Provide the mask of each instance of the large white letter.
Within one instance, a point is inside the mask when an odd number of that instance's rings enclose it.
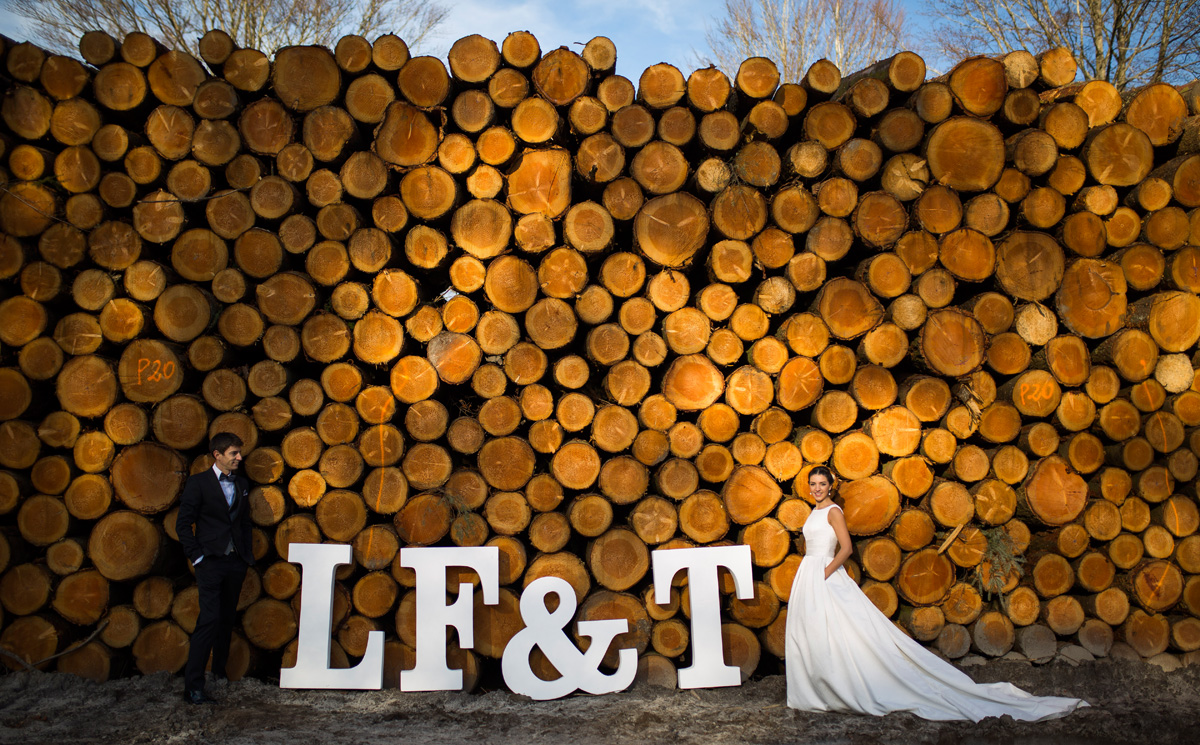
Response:
[[[678,670],[679,687],[683,689],[734,686],[741,685],[740,669],[723,663],[718,568],[725,567],[732,573],[738,599],[749,599],[755,596],[749,545],[729,546],[658,550],[652,552],[653,571],[656,603],[663,604],[670,602],[671,581],[680,570],[687,570],[690,607],[692,666]]]
[[[416,576],[416,661],[414,669],[400,672],[400,687],[402,691],[462,690],[463,684],[462,670],[448,668],[446,649],[446,630],[452,626],[457,630],[461,649],[473,648],[473,613],[472,584],[460,582],[458,596],[453,604],[446,604],[446,569],[452,566],[472,569],[479,575],[485,605],[498,604],[499,548],[493,547],[435,547],[405,548],[400,550],[400,565],[414,569]]]
[[[280,688],[341,689],[380,689],[383,682],[384,652],[384,631],[369,631],[366,651],[360,663],[350,669],[330,669],[333,590],[336,566],[352,562],[351,546],[343,544],[310,544],[294,543],[289,546],[288,561],[301,564],[302,570],[302,586],[296,663],[294,667],[280,669]]]

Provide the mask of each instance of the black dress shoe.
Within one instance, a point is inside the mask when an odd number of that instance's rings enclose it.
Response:
[[[188,691],[185,691],[185,701],[189,704],[195,705],[202,704],[213,703],[213,699],[207,696],[203,690],[192,690]]]

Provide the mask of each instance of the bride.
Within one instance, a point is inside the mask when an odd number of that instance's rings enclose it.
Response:
[[[929,720],[980,720],[986,717],[1009,715],[1016,719],[1032,721],[1060,717],[1088,703],[1078,699],[1034,696],[1008,683],[976,684],[967,675],[912,640],[881,613],[853,581],[842,566],[853,550],[844,516],[832,498],[833,476],[826,466],[818,466],[810,472],[808,484],[816,506],[802,528],[807,549],[792,586],[786,623],[787,704],[803,711],[841,711],[882,715],[895,711],[907,711]]]

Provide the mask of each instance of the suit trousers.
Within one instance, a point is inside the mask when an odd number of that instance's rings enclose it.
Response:
[[[184,672],[185,691],[204,690],[204,675],[210,652],[212,656],[211,670],[215,676],[225,677],[232,632],[236,618],[237,603],[247,571],[247,563],[234,553],[224,556],[207,556],[195,567],[198,592],[199,611],[195,628],[190,639],[189,653]]]

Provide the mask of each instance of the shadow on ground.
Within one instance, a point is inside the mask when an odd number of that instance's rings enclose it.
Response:
[[[535,702],[500,690],[471,694],[437,693],[290,691],[256,680],[237,682],[215,692],[219,703],[193,707],[182,702],[182,678],[159,674],[95,684],[64,674],[10,673],[0,678],[0,743],[79,745],[87,743],[227,743],[231,745],[353,745],[389,743],[555,745],[585,743],[689,744],[752,743],[828,743],[1061,745],[1152,742],[1158,745],[1193,745],[1200,737],[1200,667],[1168,673],[1140,662],[1100,661],[1073,667],[1061,661],[1037,668],[1026,663],[998,662],[966,670],[978,682],[1010,681],[1036,694],[1084,697],[1093,706],[1056,721],[1022,724],[1006,717],[977,723],[930,723],[905,713],[882,716],[795,713],[784,705],[785,682],[776,675],[737,688],[675,691],[646,687],[600,697],[581,695],[550,702]]]

